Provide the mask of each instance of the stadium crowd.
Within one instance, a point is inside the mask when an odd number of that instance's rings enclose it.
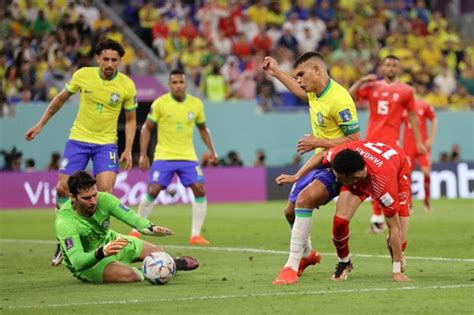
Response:
[[[211,101],[220,101],[228,99],[257,99],[262,111],[304,105],[279,82],[265,75],[260,66],[265,55],[273,55],[279,62],[281,68],[289,72],[297,55],[310,50],[318,50],[324,55],[330,67],[330,76],[348,88],[358,78],[367,73],[379,73],[380,60],[390,54],[398,55],[404,67],[403,81],[417,86],[422,98],[437,108],[448,108],[452,110],[466,110],[474,107],[474,44],[468,44],[440,12],[430,10],[430,1],[412,0],[358,1],[315,0],[195,1],[125,0],[122,18],[171,68],[183,67],[192,81],[202,89],[204,95]],[[4,105],[22,101],[47,101],[56,95],[77,68],[94,64],[92,47],[103,38],[111,38],[123,44],[126,51],[121,70],[128,74],[156,73],[155,65],[147,60],[142,51],[134,49],[126,40],[118,25],[114,25],[104,12],[91,5],[91,0],[72,1],[64,0],[47,1],[13,0],[0,8],[0,94],[1,114],[8,114],[11,108]],[[367,104],[359,103],[361,109]]]

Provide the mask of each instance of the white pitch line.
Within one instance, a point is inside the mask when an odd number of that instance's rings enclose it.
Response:
[[[205,300],[232,299],[241,298],[275,297],[284,296],[322,295],[329,294],[359,293],[374,292],[408,291],[409,290],[427,290],[450,289],[456,289],[473,288],[474,284],[464,285],[461,284],[457,285],[436,286],[418,287],[414,286],[395,288],[375,288],[357,289],[335,290],[308,291],[298,292],[285,292],[263,293],[251,294],[231,295],[194,296],[179,298],[151,299],[142,300],[138,299],[126,300],[114,300],[77,303],[51,304],[27,305],[10,305],[5,308],[12,309],[24,309],[47,308],[76,307],[96,305],[110,305],[148,303],[173,302],[181,302]]]
[[[274,250],[251,248],[225,247],[217,247],[207,246],[203,247],[180,245],[163,245],[164,248],[178,249],[193,250],[210,251],[223,252],[242,252],[264,254],[273,254],[284,255],[288,254],[288,251]],[[410,256],[407,256],[407,259],[414,260],[442,261],[453,262],[474,262],[474,259],[470,258],[458,258],[436,257]],[[57,242],[53,240],[32,240],[10,239],[0,239],[0,243],[21,243],[44,244],[56,244]],[[391,256],[385,255],[361,254],[350,253],[352,257],[375,258],[381,258],[386,259]],[[321,255],[328,256],[336,256],[336,253],[320,253]]]

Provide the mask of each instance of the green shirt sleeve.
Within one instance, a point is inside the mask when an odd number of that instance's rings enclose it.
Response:
[[[68,219],[67,217],[58,217],[56,221],[56,233],[62,249],[66,254],[74,268],[79,271],[92,267],[93,265],[97,263],[97,259],[95,257],[95,251],[89,252],[85,252],[81,242],[80,236],[75,226],[73,221]]]
[[[130,226],[140,231],[150,226],[151,222],[148,219],[140,217],[136,214],[136,212],[121,203],[120,200],[111,194],[107,193],[101,194],[101,198],[104,198],[107,203],[107,207],[109,210],[110,215],[116,218]]]

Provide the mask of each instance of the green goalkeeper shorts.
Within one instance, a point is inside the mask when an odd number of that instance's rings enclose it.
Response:
[[[128,240],[128,244],[116,255],[106,257],[90,268],[74,273],[74,276],[80,280],[85,282],[96,283],[103,283],[103,274],[105,269],[107,265],[113,262],[118,262],[129,265],[131,263],[135,261],[139,258],[141,254],[143,249],[143,245],[142,240],[130,236],[120,235],[120,238],[124,238]]]

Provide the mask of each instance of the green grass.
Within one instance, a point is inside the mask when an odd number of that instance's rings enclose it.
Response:
[[[282,212],[285,202],[238,204],[210,204],[204,233],[211,242],[211,248],[196,248],[186,246],[190,228],[190,206],[156,206],[151,220],[174,229],[176,236],[164,238],[146,237],[148,241],[162,245],[173,255],[188,254],[200,259],[201,265],[196,271],[179,273],[167,286],[152,286],[148,282],[116,285],[95,285],[80,283],[64,267],[54,268],[50,266],[50,259],[55,247],[53,226],[54,214],[53,210],[0,211],[0,313],[52,314],[81,313],[97,314],[164,313],[234,314],[315,313],[325,314],[434,313],[474,313],[474,200],[440,200],[433,203],[434,212],[426,216],[417,202],[411,221],[408,249],[408,275],[413,281],[409,283],[394,283],[391,279],[391,267],[383,236],[368,234],[369,203],[364,204],[351,223],[351,249],[354,269],[346,282],[335,283],[330,280],[336,261],[331,240],[331,228],[334,204],[324,207],[313,215],[313,245],[324,254],[322,263],[314,268],[309,268],[295,286],[275,287],[270,284],[286,260],[289,241],[289,229]],[[115,220],[111,225],[113,229],[128,233],[129,228]],[[236,248],[250,248],[270,251],[228,251]],[[432,257],[451,258],[447,260],[436,260]],[[30,240],[45,240],[36,243]]]

